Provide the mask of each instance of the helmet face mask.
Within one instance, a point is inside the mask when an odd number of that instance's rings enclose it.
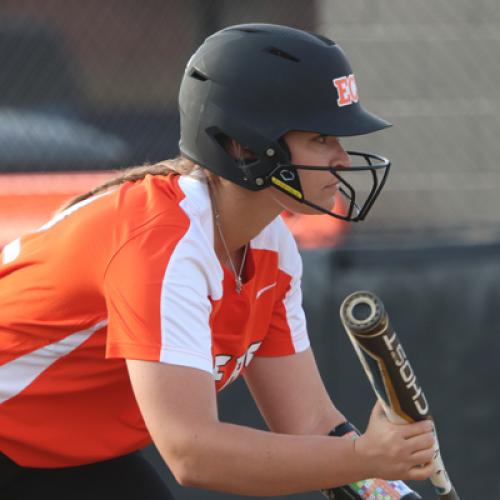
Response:
[[[364,219],[383,188],[390,169],[390,161],[383,157],[369,153],[348,151],[349,156],[354,159],[353,165],[346,167],[334,167],[299,165],[291,163],[278,166],[270,175],[272,185],[292,198],[313,208],[318,211],[346,221],[358,222]],[[301,170],[329,171],[338,181],[337,189],[341,199],[336,201],[332,209],[327,209],[307,199],[307,193],[303,193],[300,181],[300,177],[296,172]]]
[[[357,163],[360,158],[364,164],[347,169],[293,165],[283,137],[288,131],[299,130],[339,137],[366,134],[391,125],[361,107],[354,75],[345,54],[336,43],[322,36],[282,26],[263,24],[249,24],[226,28],[209,37],[189,60],[180,90],[179,101],[181,120],[180,152],[203,167],[249,190],[260,190],[271,186],[285,193],[292,198],[330,215],[346,220],[363,220],[383,186],[390,164],[386,159],[369,153],[353,153]],[[339,193],[346,198],[347,208],[341,211],[324,209],[311,203],[302,192],[298,173],[299,169],[310,170],[328,170],[339,179]],[[373,184],[364,188],[368,193],[360,203],[360,191],[346,176],[347,170],[366,176]],[[234,158],[226,146],[231,138],[251,153],[252,159],[242,161]]]

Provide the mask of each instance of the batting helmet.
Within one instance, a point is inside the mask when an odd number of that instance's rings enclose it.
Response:
[[[250,190],[258,190],[271,186],[281,190],[293,198],[331,215],[347,220],[363,220],[385,182],[390,164],[385,158],[368,153],[348,152],[357,158],[363,159],[363,166],[355,165],[348,168],[292,165],[288,149],[282,138],[289,130],[308,131],[331,136],[350,136],[370,133],[391,126],[388,122],[365,110],[360,104],[355,78],[350,65],[342,49],[334,42],[323,36],[288,27],[268,24],[245,24],[226,28],[207,38],[188,62],[180,88],[179,101],[181,125],[180,149],[183,155],[218,175]],[[327,169],[340,180],[339,189],[348,202],[342,213],[323,209],[304,198],[297,169]],[[361,204],[357,198],[356,187],[344,176],[348,172],[369,171],[371,187],[367,187]],[[251,160],[237,162],[227,150],[227,142],[230,137],[253,153]]]

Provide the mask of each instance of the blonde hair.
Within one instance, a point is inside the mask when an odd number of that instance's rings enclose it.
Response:
[[[148,175],[189,175],[195,173],[199,168],[193,161],[181,156],[167,160],[154,164],[148,164],[132,167],[125,170],[117,176],[97,186],[86,193],[76,196],[60,208],[60,212],[74,205],[79,202],[87,199],[93,196],[106,191],[111,188],[122,184],[126,182],[134,182],[143,179]]]

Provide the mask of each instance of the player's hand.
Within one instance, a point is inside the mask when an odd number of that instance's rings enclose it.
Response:
[[[429,420],[406,424],[393,424],[387,418],[381,404],[377,401],[372,411],[366,432],[355,441],[355,449],[356,453],[366,466],[369,477],[375,477],[390,480],[422,480],[427,479],[431,476],[434,467],[432,463],[435,439],[433,423]]]

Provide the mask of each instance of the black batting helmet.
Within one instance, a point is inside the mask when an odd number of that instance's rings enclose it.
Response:
[[[343,50],[334,42],[323,36],[288,27],[268,24],[245,24],[226,28],[207,38],[188,62],[180,88],[179,101],[181,125],[180,151],[187,157],[218,175],[250,190],[258,190],[271,186],[281,190],[293,198],[331,215],[347,220],[363,220],[385,182],[390,162],[384,158],[368,153],[348,152],[352,155],[363,160],[363,164],[347,168],[292,165],[288,149],[282,138],[288,131],[307,131],[339,137],[365,134],[389,127],[389,123],[364,109],[360,103],[355,77]],[[340,190],[348,202],[342,213],[323,209],[304,198],[296,170],[300,168],[330,170],[340,181]],[[344,174],[369,170],[370,185],[360,204],[355,186]],[[227,151],[227,142],[230,137],[254,154],[249,161],[237,161]]]

